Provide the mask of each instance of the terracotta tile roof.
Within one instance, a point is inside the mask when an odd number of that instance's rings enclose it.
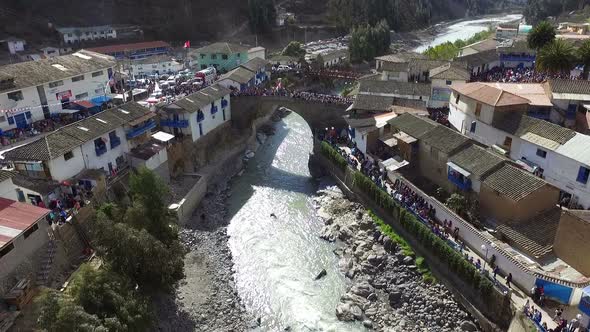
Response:
[[[397,117],[388,121],[388,122],[392,127],[409,135],[415,138],[419,139],[435,128],[437,124],[431,120],[427,118],[414,115],[410,113],[404,113]]]
[[[552,107],[553,105],[550,98],[544,88],[543,84],[537,83],[483,83],[483,84],[499,89],[506,91],[521,97],[530,100],[529,105],[536,106],[541,106]]]
[[[499,56],[495,50],[489,50],[487,51],[481,52],[460,57],[456,58],[455,61],[459,61],[465,63],[468,67],[472,68],[491,63],[499,60]]]
[[[506,159],[488,150],[474,144],[471,144],[466,148],[451,156],[448,160],[468,171],[478,178],[485,175],[503,163]]]
[[[493,39],[485,39],[487,40],[480,41],[463,47],[463,49],[470,48],[471,48],[479,52],[481,52],[491,50],[495,50],[497,46],[497,41]]]
[[[238,67],[234,69],[225,74],[220,77],[220,80],[228,79],[236,82],[241,84],[245,84],[247,83],[254,78],[256,74],[252,71],[243,67]]]
[[[529,104],[530,100],[498,88],[478,82],[466,83],[455,84],[450,87],[452,89],[460,94],[492,106],[503,106],[516,105]]]
[[[590,94],[590,81],[584,80],[579,80],[557,79],[551,79],[547,81],[551,92],[554,93],[582,94]]]
[[[548,183],[540,178],[509,164],[502,165],[502,167],[485,177],[483,183],[493,190],[497,192],[501,195],[509,198],[515,201],[519,201],[547,184]]]
[[[230,94],[231,90],[215,83],[214,85],[208,87],[192,94],[186,97],[176,101],[172,105],[169,109],[180,108],[190,113],[196,112],[201,108],[210,104],[210,103],[220,99],[225,96]]]
[[[403,82],[390,81],[368,80],[362,80],[359,85],[359,93],[374,94],[384,94],[393,96],[398,95],[430,96],[431,92],[431,85],[423,83]]]
[[[446,154],[448,154],[466,144],[469,142],[469,138],[463,135],[456,131],[442,125],[437,125],[434,129],[430,131],[421,138],[422,141],[427,144]]]
[[[0,170],[0,182],[2,182],[11,178],[15,177],[18,173],[11,171],[4,170]]]
[[[88,50],[99,53],[108,54],[123,52],[128,52],[150,48],[170,48],[170,44],[163,41],[149,41],[147,42],[131,43],[125,44],[111,45],[92,48],[88,49]]]
[[[565,214],[566,213],[570,214],[580,219],[590,223],[590,210],[566,210]]]
[[[271,63],[268,61],[258,57],[249,60],[245,63],[244,63],[240,66],[243,67],[253,72],[257,72],[261,69],[269,65]]]
[[[354,103],[353,101],[352,109],[355,109],[369,111],[385,111],[389,109],[392,105],[395,97],[360,94],[356,96]]]
[[[436,68],[435,68],[430,71],[430,79],[435,79],[458,80],[463,80],[467,81],[471,78],[471,74],[469,70],[461,63],[456,62],[452,62]]]
[[[544,120],[535,118],[528,116],[515,113],[510,113],[493,121],[492,125],[496,128],[516,136],[521,137],[529,133],[535,134],[546,139],[556,142],[562,145],[566,143],[576,135],[575,131],[560,126]]]

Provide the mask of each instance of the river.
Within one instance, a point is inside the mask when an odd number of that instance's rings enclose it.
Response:
[[[339,322],[335,315],[335,309],[341,296],[346,292],[347,281],[337,268],[337,258],[334,254],[335,244],[318,239],[323,223],[317,219],[311,200],[319,187],[311,177],[308,168],[309,155],[313,145],[310,128],[300,115],[293,113],[276,124],[276,134],[270,137],[260,148],[242,175],[234,180],[227,204],[230,220],[228,228],[229,244],[233,257],[236,286],[239,295],[248,311],[261,319],[260,330],[265,331],[281,331],[288,327],[293,331],[365,331],[360,324]],[[490,22],[506,22],[518,19],[521,15],[504,15],[489,18],[458,22],[450,25],[428,45],[434,45],[445,41],[466,38],[486,28]],[[314,277],[323,269],[327,270],[327,277],[315,282]]]
[[[522,19],[522,14],[502,14],[500,15],[495,15],[473,20],[466,20],[453,23],[441,23],[437,25],[443,26],[443,30],[432,40],[414,49],[415,52],[422,52],[431,47],[433,47],[449,41],[453,42],[459,39],[468,39],[477,33],[488,29],[491,24],[496,24],[505,23]]]

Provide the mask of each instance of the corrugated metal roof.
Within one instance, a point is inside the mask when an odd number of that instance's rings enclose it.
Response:
[[[562,145],[556,149],[556,152],[569,158],[575,160],[588,166],[590,166],[590,136],[584,135],[576,132],[575,136]]]
[[[28,204],[18,202],[8,199],[0,197],[0,248],[17,237],[23,232],[39,220],[45,217],[46,214],[50,212],[48,209],[42,208]]]

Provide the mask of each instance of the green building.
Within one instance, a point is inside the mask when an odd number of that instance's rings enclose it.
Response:
[[[190,52],[192,56],[197,62],[199,70],[205,69],[209,67],[215,67],[218,72],[224,73],[229,71],[248,61],[248,52],[249,48],[241,45],[224,42],[217,42]]]

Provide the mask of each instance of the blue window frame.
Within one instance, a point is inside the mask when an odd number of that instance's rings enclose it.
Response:
[[[25,112],[25,116],[27,119],[31,119],[32,117],[32,115],[30,111],[26,111],[28,112]]]
[[[590,176],[590,169],[586,167],[582,166],[579,169],[578,175],[576,181],[585,184],[587,183]]]
[[[14,118],[15,117],[8,117],[8,122],[11,126],[12,125],[15,123]]]

